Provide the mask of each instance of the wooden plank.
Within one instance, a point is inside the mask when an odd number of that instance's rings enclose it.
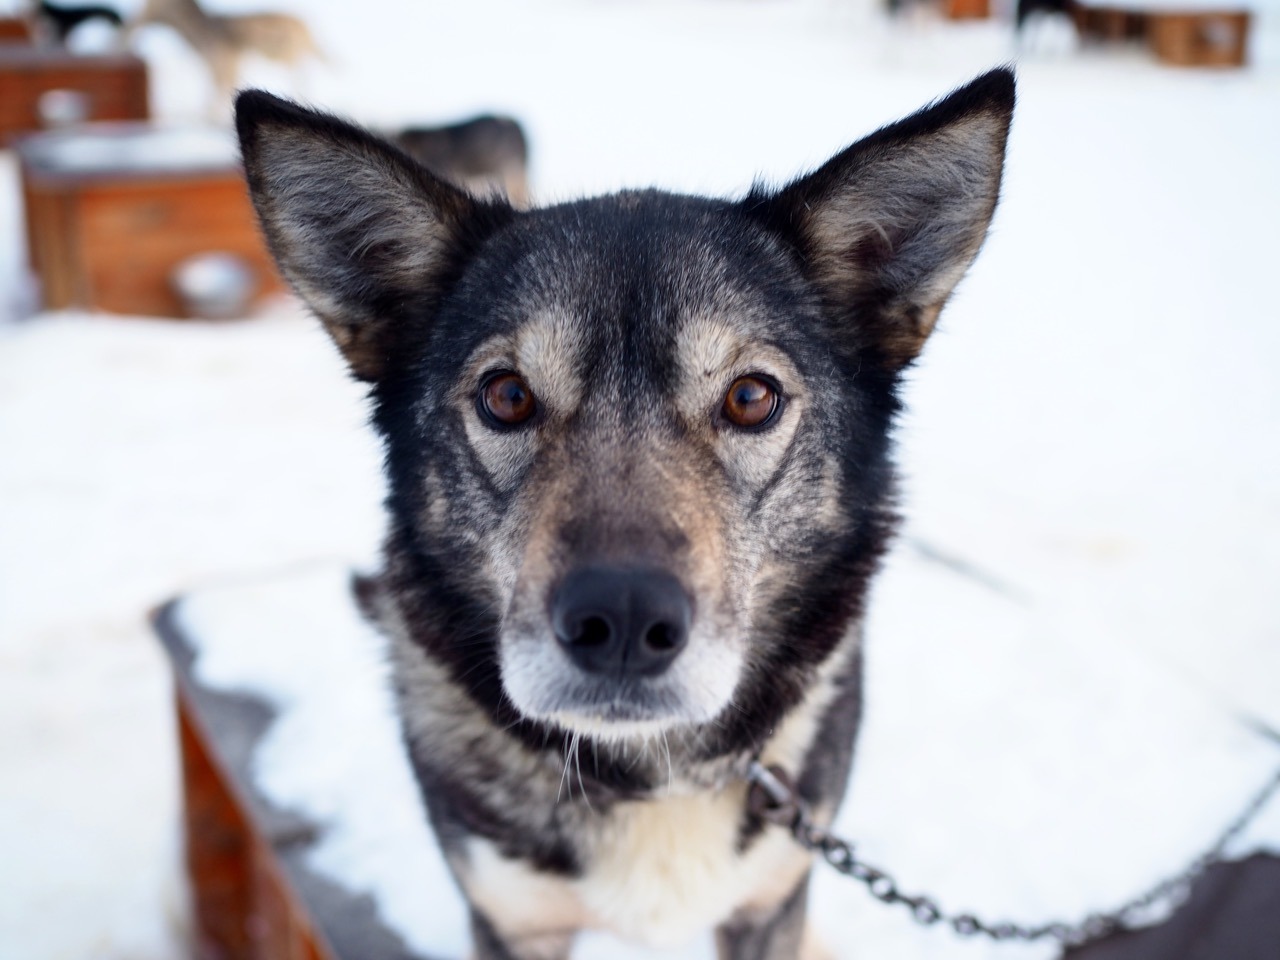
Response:
[[[227,787],[194,720],[192,707],[180,687],[176,697],[183,783],[185,855],[192,898],[195,955],[200,958],[232,960],[252,960],[249,920],[252,904],[250,857],[251,841],[247,819]]]
[[[185,687],[178,684],[177,704],[183,764],[184,830],[188,871],[191,882],[197,956],[225,960],[336,960],[283,873],[270,843],[262,834],[234,784],[216,759],[216,745],[209,741]]]

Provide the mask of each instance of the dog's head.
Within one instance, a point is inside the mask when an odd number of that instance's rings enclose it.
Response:
[[[775,191],[758,189],[739,203],[634,191],[521,214],[502,202],[472,199],[358,128],[257,92],[241,94],[236,113],[251,193],[281,270],[326,326],[358,376],[374,384],[375,419],[386,441],[392,521],[388,556],[402,597],[433,629],[424,642],[482,702],[513,704],[523,719],[609,740],[702,724],[726,731],[771,725],[848,631],[891,526],[889,438],[898,374],[915,358],[952,289],[977,253],[996,203],[1013,96],[1012,74],[996,70],[933,106],[850,147],[813,173]]]

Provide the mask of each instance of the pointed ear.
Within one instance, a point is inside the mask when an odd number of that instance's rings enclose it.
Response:
[[[259,91],[244,91],[236,99],[236,123],[250,193],[271,250],[283,275],[322,321],[358,377],[371,381],[380,380],[399,351],[397,345],[430,315],[432,307],[485,236],[514,214],[504,202],[480,202],[431,175],[400,151],[355,126]]]
[[[1007,135],[1015,99],[1015,81],[1010,70],[992,71],[933,105],[854,144],[817,170],[771,195],[755,192],[743,202],[746,210],[791,241],[828,304],[843,323],[856,324],[855,334],[864,345],[870,337],[892,366],[900,368],[918,355],[951,291],[975,257],[983,241],[997,201]]]

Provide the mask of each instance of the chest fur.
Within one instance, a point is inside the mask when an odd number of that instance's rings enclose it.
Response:
[[[624,938],[662,947],[682,943],[742,910],[768,909],[787,897],[809,866],[809,858],[781,831],[768,830],[744,851],[738,849],[739,828],[745,805],[745,786],[735,785],[720,791],[665,796],[617,805],[591,822],[586,839],[583,875],[569,880],[536,872],[523,863],[503,858],[486,840],[473,839],[469,845],[465,884],[472,899],[510,937],[525,938],[578,929],[607,929]]]
[[[746,806],[747,784],[737,780],[719,789],[677,791],[640,801],[615,804],[580,820],[581,876],[570,879],[538,872],[524,862],[503,857],[491,842],[475,836],[467,842],[465,862],[457,869],[469,898],[506,936],[514,940],[586,929],[607,929],[624,938],[660,947],[681,943],[741,912],[768,911],[790,895],[812,861],[783,829],[767,828],[743,850],[739,849],[740,830]],[[819,726],[840,687],[835,680],[844,661],[843,655],[826,664],[800,705],[782,723],[760,756],[763,762],[798,771],[811,749]],[[820,818],[831,810],[822,803],[815,812]],[[844,653],[853,650],[854,637]]]

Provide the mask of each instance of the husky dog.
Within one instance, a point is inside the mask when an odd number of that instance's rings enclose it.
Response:
[[[576,932],[597,927],[661,947],[714,927],[723,958],[777,960],[801,953],[810,855],[747,808],[744,774],[754,759],[789,772],[818,822],[829,822],[843,797],[860,715],[861,628],[868,585],[895,526],[891,435],[899,380],[928,337],[948,296],[979,250],[997,201],[1015,88],[1011,72],[996,69],[909,118],[881,129],[780,190],[757,187],[739,201],[632,191],[520,213],[501,200],[471,198],[360,128],[253,90],[238,97],[237,122],[251,194],[279,266],[371,390],[389,481],[385,564],[370,602],[389,637],[402,729],[431,821],[472,911],[476,955],[484,960],[565,958]]]

